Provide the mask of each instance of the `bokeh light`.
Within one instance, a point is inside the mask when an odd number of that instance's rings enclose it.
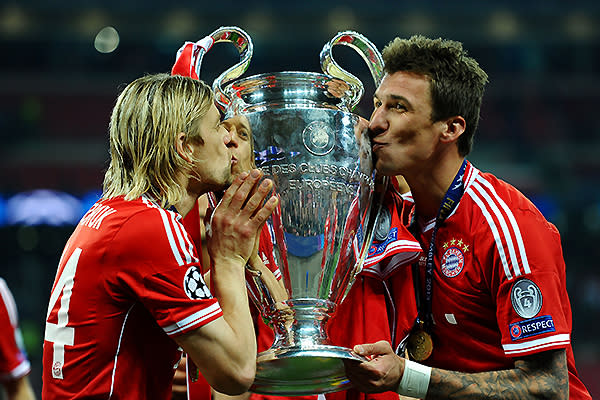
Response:
[[[94,45],[96,50],[101,53],[110,53],[116,50],[119,44],[120,40],[119,34],[115,28],[111,26],[108,26],[101,29],[97,34],[94,41]]]

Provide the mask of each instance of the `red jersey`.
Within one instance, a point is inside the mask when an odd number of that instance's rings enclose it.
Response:
[[[373,237],[373,241],[368,251],[367,257],[364,263],[362,273],[370,274],[384,279],[391,275],[397,267],[410,264],[417,259],[422,250],[420,244],[409,232],[405,226],[413,204],[410,193],[400,195],[393,189],[388,189],[385,194],[383,207],[379,214]],[[395,262],[388,261],[395,256]]]
[[[405,227],[405,220],[412,207],[412,198],[406,195],[401,196],[393,190],[388,190],[384,198],[384,205],[380,213],[373,241],[362,269],[346,297],[338,307],[328,326],[328,334],[333,344],[350,348],[357,344],[372,343],[382,340],[387,340],[395,350],[413,326],[417,313],[411,264],[421,253],[421,246]],[[326,394],[327,400],[398,400],[398,395],[393,392],[370,394],[361,393],[353,389]]]
[[[65,246],[52,290],[47,314],[43,358],[43,397],[58,399],[72,399],[86,397],[121,399],[170,399],[174,368],[182,353],[172,338],[200,327],[222,316],[220,306],[204,284],[196,251],[181,222],[181,216],[175,212],[163,209],[144,197],[131,201],[118,197],[98,201],[84,216]]]
[[[259,255],[265,265],[274,275],[277,280],[281,280],[282,277],[281,272],[275,261],[273,241],[273,233],[269,224],[265,224],[260,234]],[[188,384],[188,398],[191,400],[210,400],[211,396],[211,390],[209,385],[189,359],[187,364]],[[253,300],[250,303],[250,310],[254,321],[257,340],[257,348],[258,352],[264,351],[270,348],[274,339],[273,329],[266,325],[262,318]],[[200,226],[200,215],[198,207],[193,207],[192,211],[186,215],[183,221],[186,229],[190,234],[194,242],[199,254],[202,248]],[[255,285],[247,284],[250,297],[254,299],[258,299]],[[215,198],[209,197],[209,205],[215,208],[216,204]],[[251,396],[259,396],[255,394]]]
[[[5,382],[19,379],[28,374],[31,369],[30,363],[24,349],[21,333],[18,324],[18,317],[17,310],[14,299],[4,279],[0,278],[0,382]]]
[[[434,324],[433,331],[434,349],[432,354],[424,363],[431,366],[464,372],[478,372],[514,368],[514,359],[553,349],[566,349],[567,353],[571,399],[587,399],[591,398],[577,376],[570,340],[572,315],[565,284],[565,269],[559,233],[551,223],[547,222],[534,205],[515,188],[490,174],[480,172],[468,162],[463,178],[464,194],[455,210],[438,229],[434,258],[433,297],[432,308]],[[433,220],[425,223],[419,222],[420,240],[424,249],[428,248],[434,224]],[[423,282],[425,260],[421,257],[420,268]]]

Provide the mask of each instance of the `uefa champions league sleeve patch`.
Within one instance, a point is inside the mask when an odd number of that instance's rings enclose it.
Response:
[[[528,319],[511,324],[509,327],[511,338],[514,341],[530,337],[549,332],[555,332],[554,321],[550,315],[546,315],[539,317]]]
[[[536,316],[541,309],[543,300],[541,291],[537,285],[532,281],[527,279],[521,279],[513,285],[511,292],[511,300],[514,311],[523,318],[532,318]]]
[[[392,217],[391,213],[387,207],[383,207],[380,211],[378,216],[377,225],[375,228],[374,237],[375,240],[380,242],[385,240],[388,236],[391,227]]]
[[[183,286],[185,293],[189,298],[193,300],[204,299],[208,299],[212,297],[212,296],[207,286],[204,281],[201,273],[198,267],[195,266],[188,268],[184,278]]]

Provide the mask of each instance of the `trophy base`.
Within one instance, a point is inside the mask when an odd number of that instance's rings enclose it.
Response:
[[[257,360],[257,368],[256,377],[250,391],[255,393],[269,395],[286,395],[295,396],[328,393],[347,389],[352,386],[345,374],[344,360],[359,362],[367,360],[344,347],[321,345],[310,349],[295,347],[291,347],[280,349],[270,349],[259,354]]]

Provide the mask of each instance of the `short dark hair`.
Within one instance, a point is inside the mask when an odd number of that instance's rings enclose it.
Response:
[[[409,71],[429,77],[432,103],[432,121],[438,121],[457,115],[462,116],[466,122],[465,132],[461,135],[458,141],[458,148],[460,156],[465,156],[471,151],[474,134],[478,126],[481,106],[485,85],[488,81],[488,76],[473,58],[467,56],[467,52],[460,42],[444,39],[430,39],[418,34],[407,39],[395,38],[384,49],[382,53],[385,65],[384,69],[386,73],[391,74],[400,71]]]

